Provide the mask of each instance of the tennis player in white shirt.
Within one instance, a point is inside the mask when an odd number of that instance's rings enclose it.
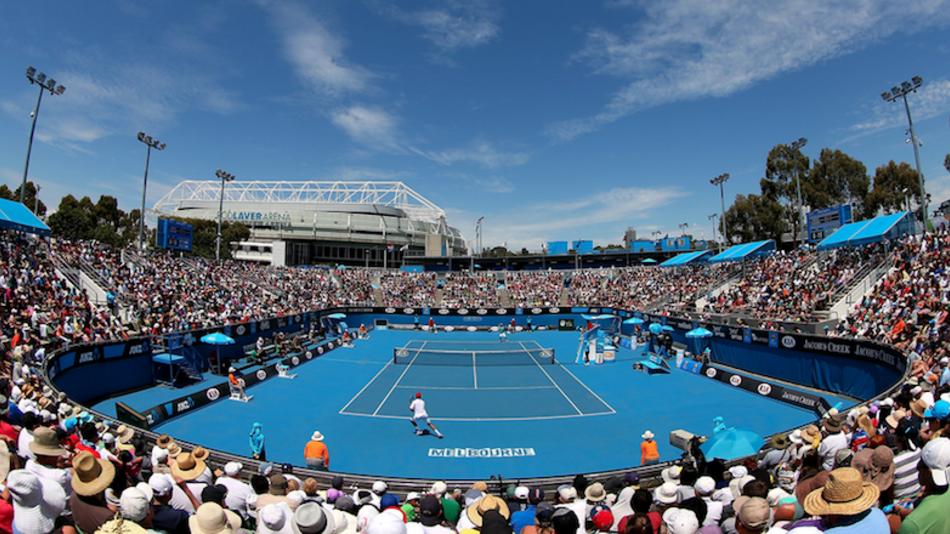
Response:
[[[409,405],[409,409],[413,414],[411,418],[411,422],[415,430],[416,435],[423,435],[425,432],[425,427],[427,427],[441,440],[444,436],[430,420],[426,408],[426,404],[422,397],[422,392],[417,392],[414,398]]]

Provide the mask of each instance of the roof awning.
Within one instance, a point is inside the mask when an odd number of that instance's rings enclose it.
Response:
[[[45,236],[50,235],[50,228],[31,212],[28,208],[21,203],[5,199],[0,199],[0,228],[9,229]]]

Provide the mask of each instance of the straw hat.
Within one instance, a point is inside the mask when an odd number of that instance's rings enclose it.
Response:
[[[176,458],[182,451],[181,447],[177,443],[173,442],[167,447],[167,450],[170,458]]]
[[[118,443],[128,443],[134,436],[134,431],[132,428],[125,425],[119,425],[117,428],[115,433]]]
[[[876,435],[877,431],[870,418],[868,414],[862,414],[857,417],[856,424],[870,437]]]
[[[811,424],[802,429],[800,434],[803,442],[808,446],[812,446],[817,439],[820,439],[820,432],[817,426],[813,424]]]
[[[486,494],[474,504],[466,509],[466,513],[469,520],[477,527],[482,527],[483,514],[491,510],[496,510],[507,520],[510,516],[510,512],[506,503],[501,499],[490,494]]]
[[[814,490],[805,497],[803,504],[808,514],[816,516],[833,515],[840,515],[849,516],[858,514],[874,506],[880,496],[880,490],[872,483],[863,481],[861,474],[858,470],[850,467],[837,468],[831,472],[828,480],[824,487]]]
[[[900,421],[906,417],[906,411],[902,409],[895,410],[885,418],[885,423],[890,427],[895,430],[899,427]]]
[[[210,454],[209,450],[200,446],[196,446],[192,451],[192,456],[197,460],[202,461],[206,461]]]
[[[599,481],[587,487],[584,492],[586,500],[593,502],[598,502],[603,501],[606,497],[606,492],[603,485]]]
[[[918,417],[922,417],[928,406],[926,402],[922,399],[917,399],[910,403],[910,407],[911,411],[914,415]]]
[[[167,434],[161,434],[156,440],[156,446],[163,449],[167,449],[173,442],[173,438]]]
[[[10,471],[10,461],[11,453],[5,441],[0,440],[0,484],[4,483]]]
[[[224,509],[216,503],[203,503],[196,511],[195,515],[191,516],[188,521],[190,532],[196,534],[221,534],[238,532],[241,525],[241,520],[239,516],[233,512]]]
[[[34,440],[29,444],[29,448],[35,455],[58,457],[67,455],[68,451],[61,447],[56,432],[50,428],[46,427],[37,427],[33,433]]]
[[[777,434],[772,436],[770,443],[773,448],[782,450],[787,448],[790,444],[789,434]]]
[[[78,495],[85,496],[94,496],[105,490],[111,483],[115,475],[115,468],[110,461],[96,458],[87,451],[81,451],[72,460],[72,473],[71,486]]]
[[[185,452],[177,455],[175,463],[171,467],[172,474],[186,481],[196,480],[204,471],[206,466],[203,460],[196,459],[192,453]]]

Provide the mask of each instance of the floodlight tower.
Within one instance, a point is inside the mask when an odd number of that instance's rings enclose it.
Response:
[[[712,239],[717,242],[718,253],[722,251],[722,246],[717,239],[716,220],[719,214],[714,213],[707,216],[707,217],[713,224],[713,228]]]
[[[25,189],[28,176],[32,147],[39,110],[44,92],[49,92],[51,96],[62,95],[65,91],[65,86],[57,84],[55,79],[47,77],[45,73],[37,71],[35,67],[29,66],[26,71],[26,76],[31,85],[35,84],[39,86],[39,92],[36,105],[31,115],[32,119],[32,124],[30,132],[22,183],[20,188],[19,201],[24,202]]]
[[[138,248],[140,251],[144,250],[144,235],[145,207],[147,182],[150,160],[150,153],[153,148],[160,151],[165,150],[166,144],[140,131],[137,135],[137,140],[147,145],[147,151],[143,183],[141,208],[139,225]]]
[[[804,226],[803,200],[801,192],[800,175],[798,172],[798,158],[795,158],[795,163],[794,168],[796,172],[797,205],[796,214],[796,223],[794,227],[795,233],[793,236],[793,242],[799,242],[798,236]],[[800,151],[807,143],[807,139],[802,137],[790,143],[789,146],[795,152]]]
[[[219,208],[217,224],[217,229],[215,255],[216,261],[220,261],[220,249],[222,238],[222,233],[221,229],[222,225],[223,203],[225,188],[225,184],[234,180],[235,176],[218,168],[215,173],[216,176],[221,179],[221,184],[219,200]]]
[[[728,230],[725,217],[724,216],[724,183],[728,181],[730,177],[729,173],[723,173],[711,179],[710,184],[714,186],[718,186],[720,190],[721,204],[721,211],[720,220],[722,224],[723,234],[723,242],[728,244]]]
[[[922,171],[919,154],[919,148],[920,144],[916,134],[907,97],[908,93],[915,93],[921,86],[923,81],[920,76],[913,76],[910,81],[904,81],[898,86],[894,86],[888,91],[884,91],[881,95],[882,99],[888,102],[893,102],[899,99],[903,101],[908,121],[910,136],[914,151],[916,169],[918,173],[920,193],[920,203],[921,217],[925,233],[927,229],[927,198],[924,175]]]

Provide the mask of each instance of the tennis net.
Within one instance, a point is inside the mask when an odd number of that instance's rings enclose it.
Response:
[[[393,364],[398,365],[445,366],[527,366],[551,364],[556,364],[555,350],[551,348],[530,348],[503,350],[473,350],[451,349],[434,349],[404,347],[393,349]]]

